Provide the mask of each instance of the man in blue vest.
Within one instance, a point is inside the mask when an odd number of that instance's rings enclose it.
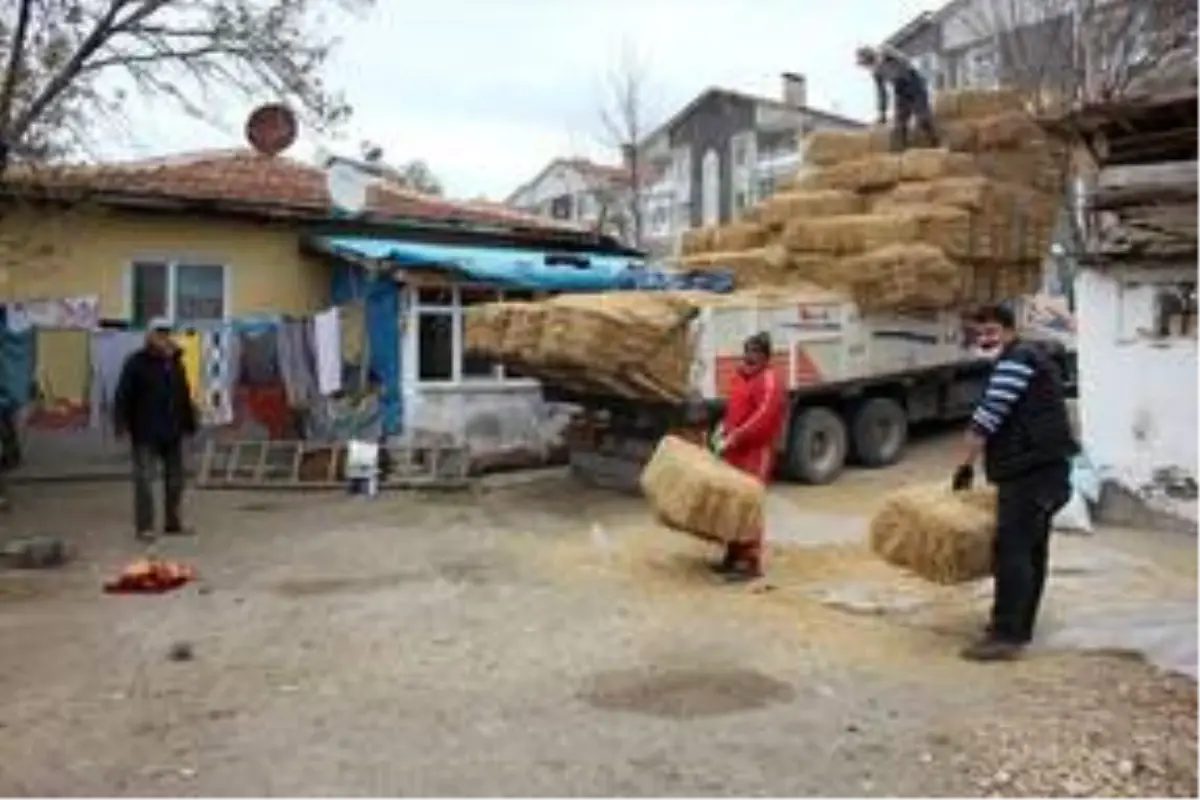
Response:
[[[929,91],[925,80],[904,54],[886,44],[878,48],[863,46],[856,53],[858,65],[871,71],[877,91],[878,124],[887,124],[889,88],[894,101],[892,148],[899,151],[907,149],[909,142],[908,130],[911,120],[915,117],[918,129],[926,140],[923,144],[928,147],[938,147],[939,138],[933,123]]]
[[[1070,461],[1078,451],[1071,427],[1059,370],[1038,347],[1017,337],[1014,312],[1003,305],[981,309],[975,318],[977,348],[996,360],[983,396],[975,409],[965,439],[965,451],[951,483],[955,492],[969,489],[974,479],[974,464],[982,456],[987,479],[998,488],[998,500],[993,572],[995,592],[991,621],[983,638],[962,652],[964,658],[977,661],[1007,660],[1016,656],[1031,639],[1047,574],[1049,541],[1053,517],[1070,497]]]

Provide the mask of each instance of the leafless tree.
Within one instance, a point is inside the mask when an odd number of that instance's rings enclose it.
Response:
[[[963,15],[962,20],[980,44],[990,43],[999,83],[1024,90],[1038,112],[1051,112],[1073,103],[1117,98],[1134,91],[1172,68],[1189,49],[1194,58],[1197,0],[976,0]]]
[[[294,107],[306,123],[320,129],[344,121],[350,110],[343,97],[326,87],[321,74],[335,40],[327,35],[327,14],[334,10],[355,11],[370,7],[374,0],[9,0],[0,11],[0,52],[5,53],[0,87],[0,175],[11,161],[37,162],[84,147],[99,123],[119,116],[131,93],[166,98],[191,116],[212,119],[214,109],[231,96],[284,102]]]
[[[621,159],[622,178],[618,181],[604,182],[595,192],[601,211],[601,226],[611,223],[625,231],[625,237],[632,246],[641,247],[644,232],[642,198],[646,175],[640,148],[648,131],[647,116],[647,72],[645,63],[637,54],[629,42],[622,46],[617,62],[605,77],[603,94],[599,111],[600,130],[604,145],[616,151]]]

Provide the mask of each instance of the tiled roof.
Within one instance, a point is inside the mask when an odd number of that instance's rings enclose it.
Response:
[[[239,207],[253,206],[278,211],[322,214],[333,212],[326,186],[326,175],[321,169],[288,158],[264,156],[242,149],[191,153],[163,158],[85,166],[62,167],[34,173],[13,170],[9,176],[10,182],[37,186],[169,200],[204,200]],[[374,219],[494,224],[535,228],[579,229],[568,225],[515,211],[498,205],[476,201],[457,201],[430,195],[395,184],[377,181],[369,188],[367,214]]]

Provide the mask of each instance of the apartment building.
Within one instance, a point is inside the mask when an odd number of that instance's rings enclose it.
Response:
[[[773,193],[782,178],[792,175],[800,164],[800,141],[810,132],[822,129],[852,130],[863,127],[863,122],[808,106],[806,78],[793,73],[783,73],[780,98],[761,97],[722,88],[709,88],[648,135],[637,150],[644,173],[654,176],[639,193],[643,209],[642,247],[656,256],[675,253],[683,230],[735,220],[748,208]]]
[[[623,239],[628,238],[630,198],[628,170],[620,166],[606,165],[579,158],[560,158],[552,161],[533,178],[519,187],[505,199],[504,204],[517,210],[613,235]]]
[[[699,95],[648,135],[621,166],[605,166],[578,159],[557,159],[510,195],[506,204],[524,211],[592,227],[603,223],[603,230],[658,257],[675,254],[681,233],[691,228],[735,220],[749,207],[772,194],[781,179],[793,175],[800,163],[800,142],[807,133],[822,129],[850,130],[864,127],[861,121],[808,107],[805,77],[785,72],[780,98],[759,97],[727,89],[710,88]],[[635,238],[631,211],[635,197],[640,209],[641,235]],[[639,187],[635,193],[631,188],[632,160],[636,160]]]

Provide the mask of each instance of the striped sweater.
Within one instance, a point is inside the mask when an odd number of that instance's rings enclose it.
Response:
[[[1018,349],[1008,354],[1002,355],[993,368],[986,389],[971,418],[971,427],[976,433],[985,438],[992,436],[1000,430],[1011,414],[1014,407],[1027,391],[1036,368],[1022,357],[1027,351],[1023,349]]]

